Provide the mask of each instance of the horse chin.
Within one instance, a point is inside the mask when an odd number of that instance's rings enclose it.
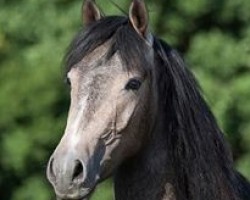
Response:
[[[83,196],[75,197],[64,197],[64,198],[60,196],[56,196],[56,199],[59,200],[89,200],[93,193],[94,192],[90,192],[90,193]]]
[[[98,176],[99,178],[93,181],[92,184],[89,184],[83,188],[81,190],[77,195],[73,195],[65,194],[67,195],[62,195],[56,192],[56,194],[57,200],[89,200],[93,194],[95,190],[97,185],[101,182],[107,179],[109,177],[106,173],[106,176]]]
[[[58,193],[57,191],[56,194],[56,199],[59,200],[88,200],[90,199],[92,195],[95,190],[95,185],[93,188],[89,188],[84,190],[83,191],[82,193],[75,195],[77,194],[67,194],[63,195]]]

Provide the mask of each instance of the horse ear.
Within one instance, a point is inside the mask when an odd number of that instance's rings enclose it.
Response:
[[[148,12],[145,4],[143,0],[133,0],[133,2],[131,4],[129,12],[129,17],[130,21],[134,28],[143,38],[147,39],[149,32],[148,28],[149,20]]]
[[[82,11],[82,16],[84,25],[86,26],[92,23],[101,19],[101,13],[95,2],[95,0],[85,0],[83,4]]]

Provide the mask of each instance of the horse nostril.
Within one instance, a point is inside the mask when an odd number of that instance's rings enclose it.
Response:
[[[83,172],[84,174],[83,163],[82,165],[81,161],[77,160],[76,163],[73,173],[72,181],[78,183],[82,181],[83,181],[84,176]]]
[[[47,173],[48,178],[51,182],[55,182],[56,181],[56,177],[53,167],[54,161],[53,157],[49,162],[48,164]]]

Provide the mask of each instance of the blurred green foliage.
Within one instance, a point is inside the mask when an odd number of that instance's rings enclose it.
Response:
[[[34,200],[55,199],[52,189],[45,178],[46,162],[62,135],[66,120],[69,98],[68,92],[63,83],[61,61],[67,46],[74,35],[81,27],[81,0],[0,0],[0,199],[9,200]],[[229,0],[225,1],[211,0],[170,0],[166,1],[154,0],[147,0],[153,32],[167,41],[181,52],[202,86],[206,98],[231,144],[234,154],[236,167],[250,180],[250,25],[250,1],[244,0]],[[112,200],[111,182],[106,182],[97,191],[92,199]],[[122,14],[109,0],[105,1],[98,1],[98,3],[105,13],[112,14]],[[130,0],[116,1],[118,5],[126,11],[129,6]]]

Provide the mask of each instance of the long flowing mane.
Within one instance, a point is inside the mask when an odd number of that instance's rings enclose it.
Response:
[[[130,25],[127,17],[105,17],[83,30],[80,31],[73,41],[66,56],[66,71],[68,71],[86,55],[93,50],[107,41],[111,40],[111,46],[107,55],[107,59],[118,51],[128,70],[132,67],[139,67],[144,71],[155,70],[157,84],[156,88],[159,95],[159,106],[163,113],[164,117],[165,147],[174,171],[174,186],[178,200],[225,200],[250,199],[250,187],[246,180],[234,171],[231,153],[221,131],[218,126],[214,117],[202,96],[196,83],[195,79],[185,65],[182,59],[177,52],[164,42],[156,37],[154,37],[153,49],[155,56],[155,64],[154,69],[149,69],[144,50],[146,46],[140,37],[135,32]]]
[[[204,200],[221,199],[236,200],[242,195],[242,191],[238,191],[242,186],[239,180],[240,176],[233,168],[233,162],[231,153],[221,131],[218,126],[214,117],[206,103],[202,97],[194,77],[187,68],[178,53],[161,40],[155,39],[155,44],[154,48],[159,56],[160,60],[158,64],[160,71],[158,79],[159,90],[160,94],[165,94],[161,99],[166,118],[166,135],[168,143],[166,145],[174,166],[176,175],[175,184],[181,199]],[[245,198],[249,200],[249,186],[243,193],[245,193]]]

